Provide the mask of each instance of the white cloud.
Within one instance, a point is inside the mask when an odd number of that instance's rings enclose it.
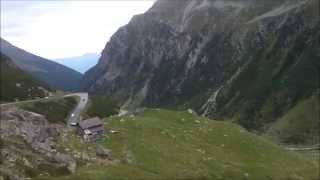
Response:
[[[133,15],[143,13],[152,6],[154,1],[150,0],[132,1],[50,1],[5,1],[1,0],[1,36],[13,44],[35,54],[51,59],[76,56],[84,54],[88,52],[96,52],[100,53],[111,36],[121,26],[127,24]]]

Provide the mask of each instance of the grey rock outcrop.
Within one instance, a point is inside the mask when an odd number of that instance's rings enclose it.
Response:
[[[1,143],[0,159],[3,161],[0,165],[0,173],[4,175],[4,177],[13,179],[17,177],[24,179],[40,171],[53,171],[57,170],[70,173],[74,173],[76,168],[76,161],[71,155],[61,152],[57,149],[57,140],[64,129],[63,125],[49,123],[46,118],[42,115],[16,108],[2,108],[1,112],[0,133]],[[19,166],[19,168],[15,167]]]
[[[44,116],[31,112],[20,109],[12,109],[1,112],[0,133],[2,139],[7,139],[13,136],[19,136],[23,138],[26,142],[32,146],[32,148],[40,151],[44,152],[51,151],[53,143],[51,138],[53,134],[57,134],[57,129],[51,127],[47,120],[46,120]]]
[[[67,167],[68,170],[72,173],[74,173],[76,169],[76,162],[71,155],[68,154],[56,153],[53,158],[55,162],[57,162],[60,166],[65,167],[63,166]]]

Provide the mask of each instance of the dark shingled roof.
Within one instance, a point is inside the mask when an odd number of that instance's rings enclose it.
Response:
[[[89,129],[92,133],[96,132],[100,132],[104,130],[105,129],[101,126],[95,126],[97,127],[89,128]]]
[[[80,121],[79,125],[81,129],[85,129],[92,128],[98,126],[102,126],[103,124],[101,120],[99,119],[101,118],[96,117],[94,118],[88,119],[81,121]]]

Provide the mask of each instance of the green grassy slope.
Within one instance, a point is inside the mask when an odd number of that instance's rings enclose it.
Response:
[[[318,97],[313,96],[303,101],[298,104],[271,126],[267,133],[277,141],[290,143],[309,144],[316,144],[320,141],[319,136],[319,131],[320,127],[319,116],[320,109],[319,104]]]
[[[116,114],[117,114],[118,109],[119,109],[116,103],[108,97],[106,96],[90,96],[90,105],[87,111],[87,115],[91,117],[93,117],[97,116],[101,118]]]
[[[44,100],[39,101],[31,103],[26,103],[19,105],[22,109],[23,109],[41,114],[45,116],[49,122],[54,123],[63,122],[61,123],[66,123],[67,118],[69,114],[75,107],[77,103],[77,102],[76,98],[72,97],[66,97],[64,98],[60,98]]]
[[[44,97],[46,94],[44,90],[42,88],[48,89],[47,87],[35,80],[29,75],[25,73],[12,64],[10,59],[6,56],[2,54],[1,53],[0,66],[1,70],[0,77],[0,85],[1,89],[0,98],[0,102],[11,102],[15,100],[15,99],[20,100],[24,100],[36,97]],[[43,87],[41,88],[38,87]]]
[[[271,142],[255,135],[249,133],[236,125],[226,122],[213,121],[203,118],[193,116],[186,112],[179,112],[160,110],[156,110],[147,109],[143,115],[134,117],[112,117],[105,120],[107,128],[120,131],[121,133],[111,134],[100,144],[112,150],[114,162],[108,165],[92,164],[78,168],[77,172],[73,175],[60,177],[54,179],[75,179],[79,180],[108,179],[225,179],[255,179],[259,180],[282,179],[317,179],[319,171],[318,165],[306,159],[301,155],[284,150]],[[38,179],[53,179],[48,177],[38,177]]]

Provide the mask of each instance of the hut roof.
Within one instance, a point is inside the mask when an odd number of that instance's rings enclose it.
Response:
[[[88,119],[81,121],[80,121],[79,125],[81,129],[87,129],[92,128],[98,126],[102,126],[103,124],[101,120],[99,119],[101,118],[95,117],[93,118]]]

